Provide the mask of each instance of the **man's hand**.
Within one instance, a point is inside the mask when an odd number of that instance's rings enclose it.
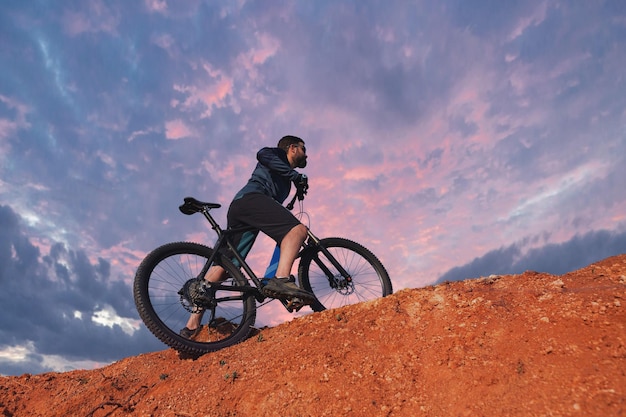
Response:
[[[299,174],[295,181],[294,181],[297,191],[299,200],[302,200],[307,193],[309,187],[308,184],[308,177],[304,174]]]

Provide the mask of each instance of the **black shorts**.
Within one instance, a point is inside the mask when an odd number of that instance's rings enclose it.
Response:
[[[240,198],[233,201],[229,208],[227,216],[228,228],[251,226],[259,230],[270,237],[279,245],[287,234],[294,227],[302,223],[286,208],[269,196],[259,193],[249,193]],[[236,237],[234,242],[237,247],[242,237]]]

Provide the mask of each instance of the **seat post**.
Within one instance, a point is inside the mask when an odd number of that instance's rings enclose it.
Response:
[[[205,217],[209,222],[211,225],[212,229],[216,231],[218,238],[222,236],[223,232],[221,228],[215,220],[210,214],[210,208],[205,207],[202,211],[202,212]]]

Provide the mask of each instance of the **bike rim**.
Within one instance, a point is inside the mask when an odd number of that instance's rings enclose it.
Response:
[[[207,257],[197,254],[184,253],[169,255],[157,263],[151,272],[147,290],[152,307],[156,315],[166,328],[176,335],[185,326],[190,315],[190,311],[185,305],[185,300],[181,301],[179,291],[188,280],[197,277],[207,261]],[[199,334],[193,338],[195,343],[204,344],[216,343],[230,338],[244,323],[246,317],[245,306],[242,293],[229,291],[217,291],[216,299],[237,296],[241,299],[218,302],[213,315],[209,310],[204,312],[202,321],[203,327]],[[237,285],[231,277],[222,284],[226,285]]]

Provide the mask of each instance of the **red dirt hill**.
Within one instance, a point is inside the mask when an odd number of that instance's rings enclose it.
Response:
[[[100,369],[0,378],[0,410],[4,416],[416,416],[626,416],[626,255],[619,255],[559,277],[530,271],[520,275],[494,276],[401,291],[384,299],[302,317],[273,328],[265,329],[242,344],[192,360],[181,360],[172,349],[125,359]]]

